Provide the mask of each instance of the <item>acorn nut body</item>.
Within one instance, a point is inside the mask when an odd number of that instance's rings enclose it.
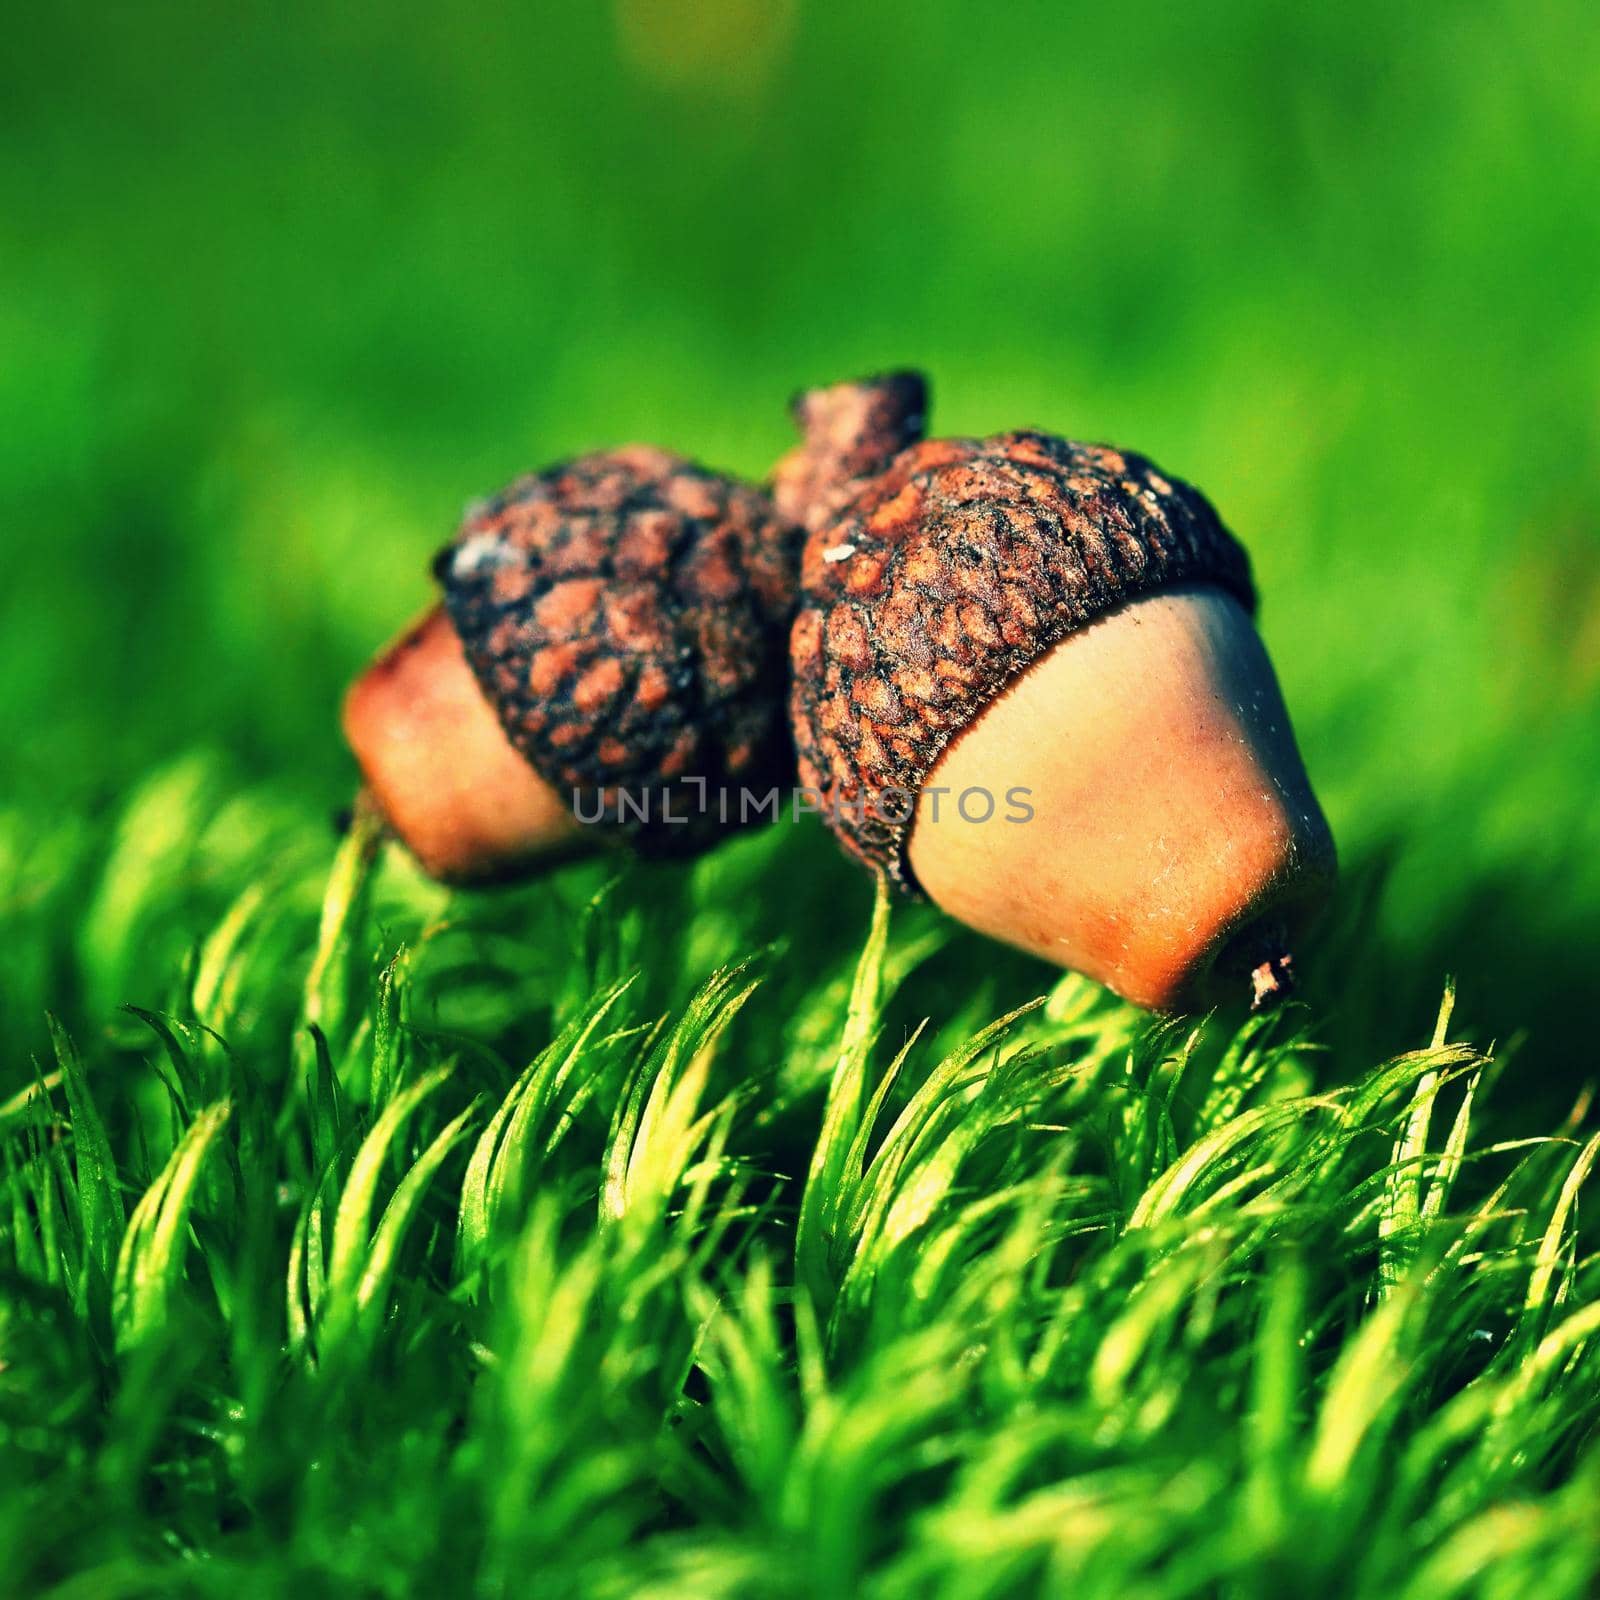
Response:
[[[1139,1005],[1182,1011],[1234,993],[1271,998],[1291,981],[1293,936],[1324,898],[1334,875],[1333,841],[1305,774],[1272,669],[1250,618],[1256,602],[1245,554],[1201,495],[1137,455],[1030,432],[916,443],[811,530],[802,562],[802,603],[791,635],[792,710],[801,782],[820,793],[828,822],[851,853],[980,931],[1096,978]]]
[[[464,883],[499,880],[583,852],[587,837],[560,794],[514,748],[467,661],[461,641],[444,608],[438,605],[391,644],[348,690],[343,709],[343,727],[377,809],[425,871],[442,881]]]
[[[793,756],[783,718],[786,628],[793,612],[800,530],[780,518],[765,492],[650,446],[587,455],[520,479],[472,512],[435,564],[445,601],[386,650],[351,688],[344,706],[344,729],[377,806],[426,871],[449,882],[475,883],[524,875],[606,840],[657,856],[693,854],[748,819],[722,797],[735,788],[764,789],[791,781]]]

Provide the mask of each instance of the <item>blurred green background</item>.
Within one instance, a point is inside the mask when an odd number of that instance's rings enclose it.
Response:
[[[1600,911],[1600,442],[1600,46],[1583,4],[1116,6],[815,5],[792,0],[611,0],[561,7],[95,6],[36,10],[0,58],[0,772],[0,904],[8,908],[11,992],[36,1048],[39,997],[76,1009],[69,911],[92,887],[62,865],[147,773],[198,746],[290,808],[331,813],[351,785],[334,720],[341,684],[430,591],[425,566],[469,498],[567,451],[644,437],[756,474],[788,443],[785,399],[798,386],[907,362],[931,372],[939,432],[1029,425],[1136,446],[1206,489],[1255,556],[1264,627],[1351,873],[1315,979],[1332,1034],[1393,1047],[1425,1034],[1445,972],[1461,974],[1463,1017],[1483,1039],[1528,1031],[1530,1059],[1591,1070],[1584,1015]],[[780,848],[822,859],[811,835]]]

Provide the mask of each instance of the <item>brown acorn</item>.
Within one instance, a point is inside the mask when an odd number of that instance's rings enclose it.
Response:
[[[468,883],[517,877],[609,839],[655,856],[692,854],[750,820],[741,794],[791,782],[794,759],[783,717],[786,629],[793,612],[800,530],[780,518],[765,492],[661,450],[637,446],[582,457],[520,479],[474,511],[434,565],[445,599],[389,647],[349,690],[343,712],[344,729],[377,807],[427,872],[446,881]]]
[[[1259,1005],[1291,984],[1293,938],[1326,896],[1336,869],[1331,835],[1308,782],[1270,663],[1251,621],[1256,602],[1246,556],[1201,494],[1132,453],[1026,432],[915,443],[842,498],[820,476],[811,492],[826,509],[810,522],[791,648],[791,707],[801,782],[818,793],[828,822],[851,854],[980,931],[1093,977],[1145,1007],[1178,1011],[1247,991]],[[801,419],[837,414],[826,390],[801,402]],[[849,448],[831,438],[833,456],[848,461]]]

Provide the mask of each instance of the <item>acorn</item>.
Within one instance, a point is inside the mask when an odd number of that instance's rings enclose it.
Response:
[[[522,478],[474,510],[433,565],[444,599],[386,649],[352,686],[343,705],[343,726],[374,804],[427,873],[451,883],[481,883],[519,877],[605,843],[624,844],[647,856],[689,856],[756,818],[745,797],[792,781],[793,754],[784,718],[787,628],[795,606],[800,529],[782,520],[766,492],[653,447],[633,446],[579,457]]]
[[[1021,431],[910,444],[874,477],[811,481],[817,517],[791,503],[790,514],[810,523],[791,644],[791,710],[800,775],[848,852],[977,930],[1096,979],[1143,1007],[1180,1012],[1241,995],[1262,1006],[1291,987],[1294,940],[1328,894],[1335,872],[1334,844],[1301,762],[1275,675],[1252,621],[1257,602],[1246,555],[1201,494],[1136,453]],[[837,417],[832,389],[803,398],[800,419]],[[849,444],[830,433],[827,452],[848,464]]]

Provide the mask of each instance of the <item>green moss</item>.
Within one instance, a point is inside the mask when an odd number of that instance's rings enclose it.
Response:
[[[1255,2],[1003,18],[956,4],[795,10],[776,34],[738,0],[664,45],[629,8],[492,4],[464,15],[404,8],[367,27],[307,5],[211,19],[177,7],[42,12],[0,57],[0,768],[0,1588],[20,1594],[924,1594],[1581,1596],[1596,1585],[1597,1278],[1581,1193],[1591,1165],[1593,927],[1600,908],[1600,596],[1593,359],[1600,330],[1600,114],[1593,33],[1576,5],[1488,5],[1428,24],[1373,1],[1318,13]],[[341,684],[429,592],[426,564],[469,497],[570,450],[642,437],[757,473],[786,445],[793,388],[911,360],[931,370],[941,432],[1037,425],[1141,448],[1204,488],[1255,558],[1266,633],[1346,863],[1345,894],[1304,966],[1307,1004],[1272,1022],[1168,1028],[910,908],[874,929],[870,890],[814,826],[779,826],[686,869],[578,867],[524,891],[453,899],[328,824],[352,785],[334,721]]]

